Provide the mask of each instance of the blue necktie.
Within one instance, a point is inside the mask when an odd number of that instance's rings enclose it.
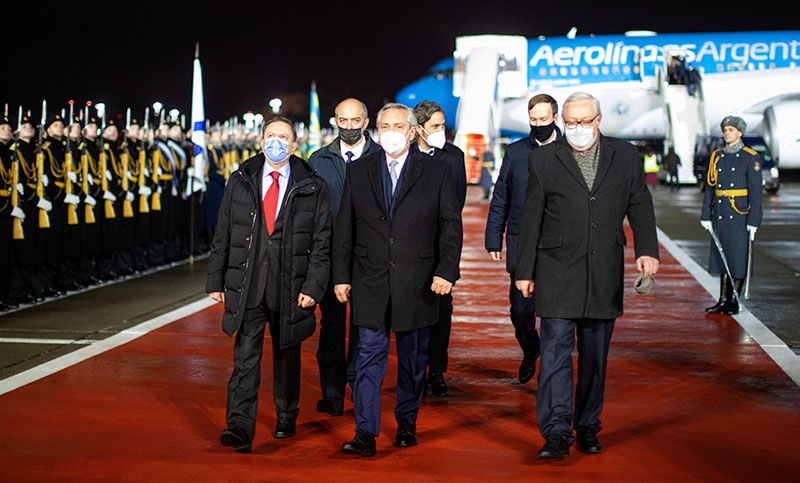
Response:
[[[348,151],[344,154],[347,156],[346,163],[350,163],[353,159],[354,154],[352,151]]]
[[[395,189],[398,179],[398,177],[395,171],[395,167],[397,166],[398,162],[397,160],[392,160],[389,165],[390,177],[392,185],[392,193],[394,196]]]

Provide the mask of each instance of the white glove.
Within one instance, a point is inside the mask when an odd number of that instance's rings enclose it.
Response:
[[[76,173],[71,171],[71,172],[68,173],[67,176],[72,183],[77,183],[77,177]]]
[[[748,225],[747,224],[747,229],[749,236],[750,241],[754,241],[756,233],[758,228],[754,226]]]
[[[42,209],[49,212],[52,208],[52,203],[44,198],[40,198],[37,204],[37,208]]]
[[[42,177],[42,185],[45,187],[49,186],[49,178],[47,174],[43,174]]]
[[[112,202],[117,200],[116,196],[114,195],[109,191],[105,191],[103,195],[103,199],[106,200],[112,201]]]
[[[193,167],[189,167],[188,169],[187,167],[187,177],[192,178],[190,177],[194,177],[194,169]]]
[[[22,183],[18,183],[16,187],[16,188],[20,195],[24,195],[24,187]]]
[[[144,174],[146,178],[149,178],[151,174],[150,173],[149,169],[145,168],[144,169]]]
[[[126,200],[131,202],[134,201],[135,197],[132,191],[127,191],[125,197]]]
[[[25,213],[22,209],[18,207],[14,207],[11,212],[11,216],[19,219],[24,221],[25,217]]]
[[[162,192],[163,191],[161,186],[158,186],[157,191],[157,193],[161,194]]]
[[[87,174],[87,179],[89,184],[92,184],[93,182],[93,176],[91,174]]]
[[[105,174],[106,174],[106,176],[107,180],[111,181],[113,178],[111,173],[110,170],[107,170]]]
[[[160,164],[156,169],[156,174],[160,176],[163,172],[160,166]]]
[[[712,231],[712,223],[711,221],[707,221],[701,220],[700,223],[702,227],[706,230],[710,232]]]
[[[92,206],[96,206],[96,201],[92,196],[88,195],[86,195],[84,201],[84,203]]]
[[[171,191],[171,195],[174,197],[178,196],[177,188],[173,185]]]
[[[64,203],[67,204],[74,205],[78,205],[80,201],[80,199],[77,195],[71,194],[66,194],[64,199]]]
[[[140,186],[138,192],[139,195],[148,196],[152,194],[152,189],[146,186]]]

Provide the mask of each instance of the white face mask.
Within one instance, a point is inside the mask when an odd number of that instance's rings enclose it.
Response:
[[[426,143],[431,147],[441,149],[444,147],[446,140],[445,131],[440,131],[432,133],[428,133],[423,127],[423,130],[427,135]]]
[[[388,154],[393,155],[399,154],[406,148],[407,144],[408,135],[403,135],[402,133],[394,131],[386,131],[380,135],[379,141],[381,146]]]
[[[578,124],[574,128],[566,127],[565,130],[565,136],[569,144],[577,150],[582,150],[591,146],[595,139],[595,131],[594,126],[585,127]]]

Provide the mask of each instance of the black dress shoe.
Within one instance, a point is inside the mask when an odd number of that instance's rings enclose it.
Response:
[[[375,436],[368,432],[361,430],[357,430],[353,439],[342,446],[341,451],[346,454],[357,454],[363,456],[374,456],[376,453]]]
[[[583,453],[588,454],[596,454],[601,452],[602,446],[597,437],[597,431],[590,429],[586,429],[582,430],[578,430],[576,436],[577,449]]]
[[[399,424],[394,444],[397,447],[407,447],[414,446],[417,444],[416,427],[415,425],[404,421],[399,423]]]
[[[223,446],[233,447],[234,451],[241,453],[250,453],[253,448],[249,439],[242,430],[235,428],[234,429],[226,428],[222,433],[220,441]]]
[[[317,412],[330,414],[332,416],[343,416],[343,399],[335,398],[323,398],[317,402],[317,407],[316,405]]]
[[[524,384],[531,380],[535,374],[536,370],[536,358],[531,356],[525,355],[523,359],[519,368],[519,383]]]
[[[448,395],[449,390],[448,386],[443,377],[443,373],[439,372],[429,372],[428,377],[428,382],[431,386],[433,395],[440,398],[445,397]]]
[[[557,434],[551,434],[546,437],[546,441],[545,443],[538,453],[538,458],[556,459],[557,460],[561,459],[569,455],[570,451],[569,450],[570,445],[564,436]]]
[[[278,419],[274,433],[274,437],[280,439],[288,438],[295,436],[296,432],[296,423],[294,419],[282,417]]]

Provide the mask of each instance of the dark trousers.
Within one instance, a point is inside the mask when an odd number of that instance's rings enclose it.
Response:
[[[535,294],[529,298],[525,298],[515,285],[515,273],[510,273],[510,288],[509,292],[510,310],[510,317],[515,330],[515,336],[525,356],[535,358],[539,355],[540,343],[539,335],[536,330],[535,303]]]
[[[256,416],[261,375],[261,363],[265,330],[269,326],[272,343],[273,365],[273,396],[278,417],[295,418],[299,411],[301,343],[285,349],[279,348],[280,332],[280,313],[269,310],[264,299],[257,307],[246,309],[241,328],[236,334],[234,348],[234,368],[228,386],[226,421],[228,428],[240,428],[252,440],[255,434]]]
[[[430,334],[428,352],[428,367],[430,372],[437,372],[442,373],[447,371],[448,359],[448,349],[452,324],[453,302],[452,294],[439,296],[439,320],[437,324],[430,327]]]
[[[357,430],[364,430],[377,436],[380,428],[381,389],[388,363],[391,328],[390,316],[387,311],[385,326],[379,329],[359,327],[359,351],[354,388],[354,405]],[[395,334],[398,361],[397,398],[394,412],[396,421],[404,421],[408,423],[415,424],[425,387],[425,374],[429,336],[429,328],[423,328]]]
[[[615,319],[575,319],[541,318],[541,353],[537,400],[537,419],[541,434],[546,437],[551,434],[560,434],[573,443],[572,428],[600,430],[602,425],[599,419],[603,407],[607,357]],[[577,332],[578,375],[573,407],[573,363],[571,354],[576,343]]]
[[[345,387],[349,381],[352,389],[355,378],[358,349],[358,328],[351,324],[347,341],[347,304],[340,303],[333,292],[333,286],[329,285],[320,303],[321,311],[319,345],[316,355],[319,369],[322,394],[323,398],[333,398],[344,399]]]

